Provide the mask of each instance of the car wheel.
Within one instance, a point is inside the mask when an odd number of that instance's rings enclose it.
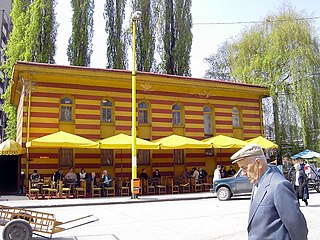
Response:
[[[31,240],[32,238],[32,229],[30,225],[26,220],[20,219],[14,219],[7,223],[4,228],[2,234],[3,239],[6,240]]]
[[[220,201],[222,201],[229,200],[231,197],[231,191],[226,187],[221,187],[217,192],[217,196]]]

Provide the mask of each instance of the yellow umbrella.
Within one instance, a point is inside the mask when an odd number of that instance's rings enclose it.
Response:
[[[211,144],[210,143],[206,143],[198,140],[186,137],[173,134],[173,135],[168,136],[154,141],[152,142],[159,144],[161,149],[177,149],[196,148],[210,148],[211,146]]]
[[[121,133],[120,134],[110,137],[103,139],[98,141],[99,144],[101,149],[131,149],[132,145],[132,137],[128,135]],[[136,145],[137,149],[159,149],[159,144],[154,143],[140,138],[136,138]]]
[[[69,133],[62,131],[60,131],[55,133],[51,134],[38,138],[32,140],[26,143],[26,147],[29,148],[98,148],[99,144],[95,142],[77,135]]]
[[[240,140],[236,138],[230,137],[223,135],[218,135],[216,136],[202,140],[202,141],[206,143],[210,143],[214,148],[241,148],[247,145],[248,143],[244,141]]]
[[[23,149],[19,143],[13,140],[6,140],[0,144],[0,155],[19,155],[23,154]]]
[[[278,145],[267,139],[261,136],[256,137],[251,139],[246,140],[246,142],[250,143],[254,143],[259,145],[261,147],[266,149],[269,148],[278,148]]]

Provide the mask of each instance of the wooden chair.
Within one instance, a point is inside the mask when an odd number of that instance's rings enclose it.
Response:
[[[190,187],[190,182],[189,178],[185,179],[182,179],[182,182],[180,184],[180,188],[182,193],[190,193],[191,188]]]
[[[179,192],[180,187],[176,180],[173,178],[171,178],[171,192],[172,194],[176,193],[180,193]]]
[[[130,194],[130,181],[126,181],[125,179],[123,180],[121,179],[119,183],[119,192],[120,196],[129,196]]]
[[[91,181],[91,196],[94,197],[101,197],[101,192],[102,188],[100,187],[94,186],[94,181]]]
[[[153,194],[154,196],[155,192],[155,188],[156,190],[154,182],[148,180],[144,180],[145,184],[146,182],[146,188],[148,196],[149,194]]]
[[[166,179],[165,177],[161,177],[160,183],[159,181],[156,185],[156,187],[158,194],[166,194]]]
[[[210,190],[212,186],[212,181],[211,183],[212,177],[213,176],[206,176],[203,184],[203,188],[204,192],[210,191]]]
[[[191,180],[192,182],[193,191],[196,193],[197,192],[202,192],[203,190],[203,184],[198,182],[197,182],[196,178],[193,177]]]
[[[104,196],[108,197],[111,196],[115,196],[115,181],[114,179],[111,183],[111,186],[109,187],[103,187],[103,190]]]
[[[63,183],[60,179],[58,183],[59,196],[62,197],[66,196],[66,198],[70,198],[71,190],[72,189],[68,187],[64,187],[63,184]]]
[[[38,190],[40,189],[35,186],[37,185],[32,184],[31,180],[29,180],[28,193],[29,200],[30,199],[38,199],[40,190]]]
[[[80,187],[76,187],[75,190],[75,194],[76,198],[82,197],[86,197],[86,181],[80,181]]]

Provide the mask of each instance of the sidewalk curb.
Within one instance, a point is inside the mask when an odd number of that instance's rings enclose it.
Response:
[[[199,196],[177,197],[172,197],[172,195],[167,197],[162,197],[158,198],[157,196],[153,197],[149,196],[145,198],[144,199],[145,195],[137,199],[131,199],[129,198],[125,200],[120,199],[106,198],[107,202],[102,202],[100,197],[100,201],[80,202],[74,203],[70,202],[54,203],[50,204],[46,203],[47,204],[40,204],[41,200],[35,200],[40,202],[36,205],[29,204],[25,204],[20,201],[18,202],[20,203],[12,204],[7,204],[13,206],[11,207],[24,208],[30,208],[34,209],[41,208],[45,208],[68,207],[85,206],[102,205],[112,205],[127,204],[155,202],[175,201],[190,200],[194,200],[205,199],[214,198],[216,197],[212,194],[213,195],[203,196]],[[24,200],[24,202],[27,201],[32,201],[28,203],[32,203],[33,200]],[[69,200],[64,200],[67,201],[71,201],[74,199],[67,199]],[[111,201],[113,200],[119,200],[117,201]],[[13,203],[15,202],[11,201],[9,202]]]

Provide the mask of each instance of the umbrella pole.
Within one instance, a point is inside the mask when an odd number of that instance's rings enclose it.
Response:
[[[122,162],[122,148],[121,151],[121,161],[120,166],[121,170],[120,175],[121,181],[122,179],[122,172],[123,174],[122,170],[123,171],[122,167],[123,169]]]

